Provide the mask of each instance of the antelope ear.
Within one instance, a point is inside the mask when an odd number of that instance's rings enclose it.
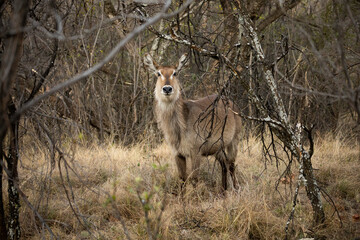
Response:
[[[144,59],[144,63],[148,68],[150,70],[156,74],[158,71],[158,66],[157,64],[153,59],[150,54],[145,54]]]
[[[179,60],[176,70],[178,72],[180,72],[182,68],[183,68],[186,63],[188,59],[188,54],[186,53],[182,55]]]

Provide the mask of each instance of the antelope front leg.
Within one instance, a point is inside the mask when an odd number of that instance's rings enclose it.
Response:
[[[200,166],[201,156],[198,155],[200,154],[192,154],[191,157],[191,163],[192,167],[191,178],[195,184],[196,182],[197,184],[199,177],[199,170]]]
[[[227,167],[225,161],[221,160],[219,160],[220,166],[221,166],[222,174],[222,185],[223,191],[226,191],[227,189]]]
[[[177,165],[178,171],[179,176],[181,180],[185,183],[186,179],[187,179],[186,168],[186,158],[180,154],[176,154],[175,159]]]

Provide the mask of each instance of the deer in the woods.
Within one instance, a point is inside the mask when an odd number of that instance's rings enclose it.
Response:
[[[181,87],[177,76],[188,59],[185,53],[180,59],[176,66],[159,66],[148,53],[144,58],[145,65],[156,75],[157,81],[154,93],[155,95],[155,112],[158,124],[164,135],[166,142],[172,149],[178,169],[180,178],[185,182],[188,176],[186,170],[187,162],[190,158],[192,170],[191,176],[196,179],[201,157],[214,155],[220,164],[222,172],[222,184],[223,190],[227,190],[227,172],[229,171],[232,179],[234,188],[237,189],[238,185],[235,174],[235,159],[237,154],[240,137],[241,120],[237,113],[238,111],[232,102],[218,95],[207,96],[196,100],[183,100],[181,93]]]

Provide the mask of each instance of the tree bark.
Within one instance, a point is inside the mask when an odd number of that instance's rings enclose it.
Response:
[[[258,23],[256,27],[258,32],[259,32],[263,31],[266,27],[275,21],[279,18],[285,15],[287,11],[297,6],[301,1],[302,0],[289,0],[283,2],[282,6],[280,6],[278,5],[276,9],[272,12],[264,19],[260,22]]]
[[[321,225],[325,220],[325,215],[321,199],[320,189],[315,178],[313,171],[311,160],[313,149],[313,142],[309,151],[305,150],[299,133],[298,137],[295,130],[290,122],[282,99],[279,93],[276,82],[272,73],[265,64],[265,56],[256,32],[249,18],[247,17],[245,12],[239,14],[239,21],[241,28],[245,28],[247,33],[246,36],[251,44],[257,55],[257,58],[261,65],[260,65],[264,74],[266,82],[269,88],[269,92],[274,102],[274,110],[276,111],[277,119],[279,120],[278,125],[275,125],[271,122],[278,121],[271,118],[271,114],[265,109],[261,107],[261,103],[256,105],[260,107],[260,111],[264,116],[264,121],[268,123],[270,127],[274,129],[274,132],[278,137],[287,147],[291,151],[293,155],[297,157],[301,167],[300,171],[303,175],[303,178],[306,189],[307,195],[312,205],[312,208],[314,213],[313,218],[315,226]],[[252,99],[255,103],[260,100],[257,98]]]
[[[24,36],[24,27],[26,23],[26,18],[28,11],[29,2],[25,0],[15,0],[13,3],[13,12],[10,21],[7,37],[4,42],[5,48],[1,61],[0,72],[0,118],[2,125],[0,128],[0,146],[3,147],[6,136],[6,134],[9,134],[10,148],[9,153],[6,159],[8,170],[9,209],[8,230],[7,233],[5,224],[6,220],[3,209],[2,192],[0,196],[0,231],[1,229],[0,238],[3,239],[20,239],[19,211],[20,205],[19,195],[17,189],[17,184],[18,174],[17,170],[18,156],[17,139],[18,119],[12,122],[10,120],[11,115],[16,112],[15,105],[11,102],[10,91],[12,84],[16,78],[18,66],[21,58]],[[3,170],[3,165],[1,165],[0,171],[0,175],[2,178]],[[1,152],[1,162],[4,156],[2,147]],[[0,188],[2,191],[2,181],[0,181]]]
[[[302,156],[303,176],[304,174],[306,192],[309,199],[311,203],[313,210],[313,222],[315,226],[317,226],[323,224],[325,220],[325,215],[323,207],[321,200],[321,196],[319,186],[318,188],[317,182],[314,175],[311,159],[309,154],[305,154]]]
[[[4,165],[3,158],[4,156],[2,142],[0,142],[1,143],[0,146],[0,239],[6,239],[8,238],[6,225],[6,221],[4,209],[3,196],[2,186],[3,172],[3,163]]]
[[[10,144],[9,154],[7,159],[8,177],[8,189],[9,209],[8,232],[8,239],[13,240],[20,239],[21,232],[20,227],[19,216],[20,202],[18,188],[19,184],[18,183],[18,162],[19,158],[18,149],[18,131],[19,123],[17,119],[12,122],[9,131],[9,138]],[[16,112],[16,106],[12,103],[9,107],[9,112],[10,116]]]

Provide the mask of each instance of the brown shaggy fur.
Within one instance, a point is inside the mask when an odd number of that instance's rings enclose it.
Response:
[[[205,156],[214,155],[221,165],[222,173],[222,186],[225,191],[227,188],[227,171],[229,170],[235,188],[239,188],[235,175],[235,159],[237,154],[240,135],[241,122],[240,117],[236,115],[237,110],[232,102],[216,95],[207,96],[197,100],[183,100],[181,93],[181,89],[180,84],[176,76],[183,66],[186,60],[186,54],[181,57],[177,66],[171,67],[162,67],[157,65],[153,60],[150,55],[146,55],[144,61],[147,66],[158,76],[155,91],[155,112],[159,126],[163,133],[166,141],[172,149],[177,165],[180,177],[185,182],[188,176],[186,170],[187,160],[191,158],[192,170],[192,177],[196,179],[198,174],[197,171],[199,167],[201,158]],[[167,94],[165,87],[171,88],[171,92]]]

